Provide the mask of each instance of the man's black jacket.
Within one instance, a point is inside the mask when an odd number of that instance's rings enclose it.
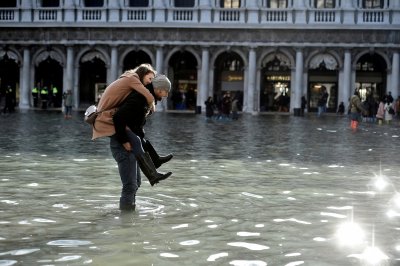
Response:
[[[146,115],[149,110],[149,107],[145,97],[141,94],[135,91],[132,91],[118,109],[113,118],[114,126],[116,130],[116,134],[117,140],[122,144],[130,141],[129,140],[126,131],[127,126],[131,131],[137,135],[142,139],[144,138],[144,131],[143,127],[146,121]],[[146,86],[153,95],[154,97],[154,90],[152,86]]]

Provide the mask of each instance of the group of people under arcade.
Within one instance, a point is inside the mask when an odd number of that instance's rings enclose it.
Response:
[[[213,97],[209,96],[205,102],[206,110],[206,119],[227,120],[236,120],[239,118],[238,113],[241,109],[240,102],[240,94],[236,93],[232,98],[230,91],[225,91],[222,96],[215,103]]]
[[[40,82],[38,82],[36,86],[32,88],[32,92],[31,90],[33,101],[33,105],[35,108],[39,108],[46,109],[49,107],[60,107],[61,105],[61,95],[59,92],[58,88],[52,84],[50,85],[50,89],[46,86],[42,86]]]
[[[188,86],[186,89],[182,88],[178,88],[178,89],[173,91],[171,98],[173,109],[178,110],[194,110],[196,103],[196,98],[195,94],[196,94],[195,90],[193,86]]]
[[[290,102],[290,97],[287,91],[285,90],[280,93],[274,92],[270,90],[265,90],[260,96],[260,100],[261,104],[260,109],[262,111],[267,111],[271,112],[275,111],[282,112],[289,112]]]
[[[364,101],[361,100],[360,94],[358,90],[355,90],[354,95],[350,98],[349,107],[349,112],[351,120],[351,129],[357,129],[359,122],[362,121],[373,123],[375,123],[377,120],[379,124],[387,123],[385,124],[390,124],[394,117],[400,118],[400,95],[395,101],[390,91],[381,98],[382,99],[377,100],[372,93],[367,93],[366,97]],[[338,113],[343,111],[339,110],[338,109]]]

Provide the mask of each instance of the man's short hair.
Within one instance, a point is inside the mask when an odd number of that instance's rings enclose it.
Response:
[[[165,90],[169,92],[171,89],[171,83],[169,79],[164,75],[160,74],[157,74],[153,80],[152,79],[152,84],[154,89],[161,89]]]

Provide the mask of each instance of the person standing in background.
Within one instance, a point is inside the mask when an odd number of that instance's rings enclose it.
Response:
[[[392,102],[386,102],[384,106],[384,119],[387,124],[390,124],[393,119],[393,115],[396,113],[394,111]]]
[[[214,115],[214,111],[215,105],[212,97],[210,95],[206,101],[205,100],[206,112],[206,117],[207,119],[211,119]]]
[[[38,81],[37,86],[35,86],[32,90],[33,106],[36,107],[38,106],[39,95],[40,89],[40,84]]]
[[[361,101],[358,90],[356,90],[350,100],[350,108],[351,124],[351,128],[352,130],[356,130],[358,126],[359,122],[361,118],[361,113],[365,114],[366,116],[368,113],[368,112],[364,107]]]
[[[65,113],[64,117],[65,119],[69,119],[72,118],[72,108],[73,102],[72,91],[70,90],[66,90],[68,91],[63,94],[64,105],[65,109]]]
[[[303,116],[304,116],[304,112],[306,108],[307,104],[307,101],[305,96],[303,95],[301,98],[301,110],[300,115]]]
[[[11,87],[11,86],[8,85],[5,92],[5,106],[3,110],[3,113],[7,113],[7,111],[10,113],[14,112],[15,102],[14,92]]]
[[[326,112],[326,107],[329,95],[327,92],[325,87],[321,87],[321,91],[319,100],[318,101],[318,112],[317,116],[320,117],[321,117],[322,114]]]

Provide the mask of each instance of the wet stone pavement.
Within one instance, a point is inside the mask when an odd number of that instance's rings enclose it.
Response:
[[[130,213],[121,213],[118,209],[120,182],[116,165],[109,150],[108,139],[91,141],[91,129],[82,120],[82,113],[74,113],[72,120],[65,120],[60,112],[26,111],[0,116],[0,266],[11,265],[281,265],[291,266],[298,265],[324,266],[329,265],[400,265],[400,196],[396,190],[400,188],[399,127],[397,120],[393,125],[361,124],[357,132],[351,131],[347,117],[328,116],[321,118],[272,115],[242,115],[238,121],[206,121],[204,115],[157,113],[150,118],[146,126],[147,136],[161,154],[173,152],[175,158],[159,169],[174,172],[170,178],[153,187],[144,179],[137,196],[137,211]]]

